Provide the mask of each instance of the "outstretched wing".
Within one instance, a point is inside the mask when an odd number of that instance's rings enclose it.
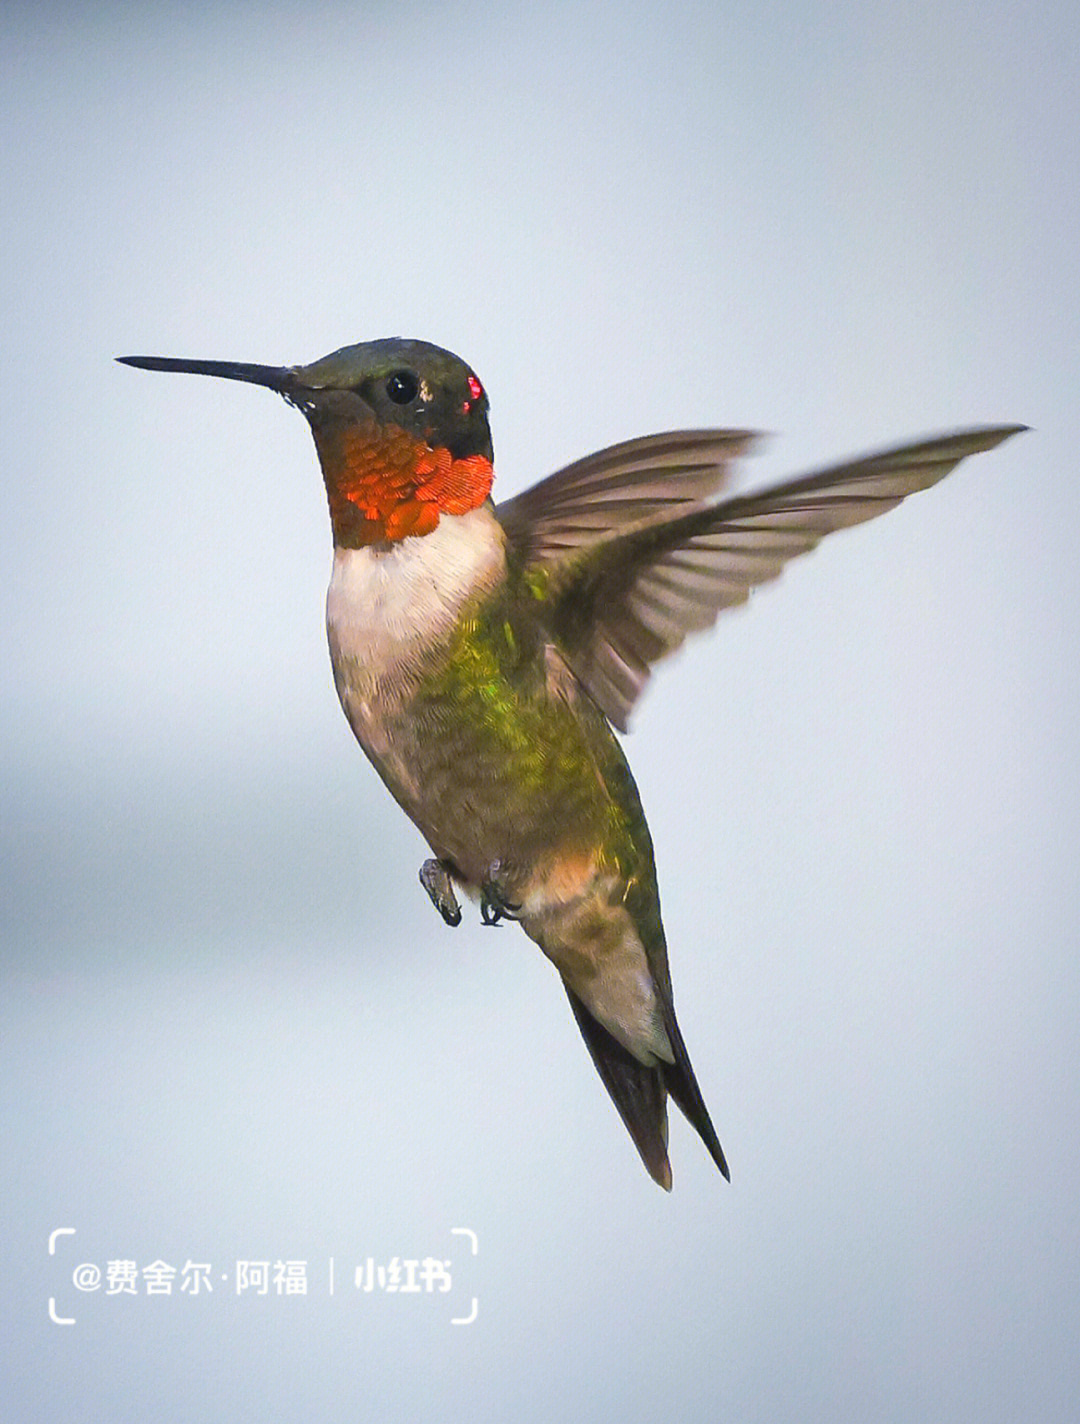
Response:
[[[573,562],[578,552],[624,534],[647,523],[668,520],[715,495],[726,481],[730,464],[751,447],[757,438],[754,432],[738,430],[694,430],[652,435],[606,448],[560,470],[497,507],[496,513],[515,549],[531,569],[552,568]]]
[[[711,626],[721,609],[745,601],[754,586],[776,577],[788,560],[813,548],[828,533],[873,518],[942,479],[966,456],[988,450],[1027,427],[1016,425],[973,429],[887,451],[796,479],[757,493],[708,504],[685,502],[692,494],[663,502],[655,468],[643,484],[650,515],[630,525],[603,514],[605,499],[618,515],[628,497],[616,471],[597,477],[603,498],[586,498],[580,507],[556,485],[581,467],[575,465],[497,510],[512,543],[524,556],[530,588],[546,606],[545,619],[571,667],[610,721],[622,731],[649,677],[651,663],[678,648],[688,633]],[[545,485],[557,496],[551,511],[546,508]],[[749,437],[741,433],[726,438],[747,443]],[[651,438],[675,443],[676,435]]]

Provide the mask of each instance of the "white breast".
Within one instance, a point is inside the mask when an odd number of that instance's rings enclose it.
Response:
[[[479,592],[495,586],[505,572],[505,534],[490,509],[483,506],[460,516],[443,515],[436,529],[427,535],[407,538],[388,546],[336,550],[327,600],[327,628],[339,689],[343,677],[359,692],[358,684],[373,682],[420,665],[425,654],[449,637],[465,604]]]

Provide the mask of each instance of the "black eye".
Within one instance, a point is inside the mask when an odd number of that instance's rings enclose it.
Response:
[[[387,378],[385,387],[387,395],[392,402],[401,405],[407,405],[416,398],[419,389],[417,380],[414,374],[407,370],[400,370],[393,373]]]

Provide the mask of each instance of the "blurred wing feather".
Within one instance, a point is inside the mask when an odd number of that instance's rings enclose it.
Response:
[[[603,514],[605,497],[620,509],[627,491],[606,480],[615,471],[592,465],[615,453],[605,452],[551,478],[557,482],[586,467],[583,511],[561,486],[552,512],[536,497],[549,481],[511,502],[512,518],[503,520],[512,541],[525,554],[526,566],[544,570],[535,588],[547,605],[546,620],[574,672],[613,724],[623,730],[657,660],[676,649],[689,633],[710,627],[722,609],[745,602],[754,587],[778,576],[788,560],[812,549],[825,535],[883,514],[914,492],[936,484],[966,456],[991,449],[1024,426],[980,428],[901,447],[821,471],[759,492],[704,505],[692,492],[694,477],[684,474],[678,497],[665,502],[655,484],[659,468],[642,466],[641,506],[650,512],[628,523],[585,517]],[[749,439],[740,432],[727,437],[735,443]],[[649,439],[619,449],[649,446]],[[674,443],[674,436],[651,438]],[[694,432],[692,441],[709,433]]]
[[[717,494],[726,480],[730,463],[754,444],[756,436],[749,431],[693,430],[648,436],[609,447],[560,470],[497,507],[496,514],[525,563],[533,567],[558,565],[583,548],[602,543],[651,522],[665,521]]]

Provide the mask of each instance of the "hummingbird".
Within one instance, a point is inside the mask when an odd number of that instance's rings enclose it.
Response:
[[[420,883],[448,926],[463,918],[458,892],[477,902],[483,924],[515,920],[556,968],[595,1067],[653,1180],[670,1191],[667,1099],[681,1109],[725,1179],[731,1176],[676,1019],[651,838],[638,792],[619,739],[656,663],[833,531],[873,518],[943,478],[966,456],[992,449],[1025,426],[983,426],[893,448],[748,494],[724,493],[734,463],[758,438],[741,428],[680,430],[629,440],[583,458],[499,504],[492,502],[493,453],[487,393],[473,369],[455,354],[423,341],[394,338],[349,345],[307,365],[285,366],[138,356],[117,358],[130,367],[216,376],[267,387],[303,413],[312,431],[329,504],[334,556],[325,612],[333,676],[343,711],[364,753],[432,850],[419,872]]]

